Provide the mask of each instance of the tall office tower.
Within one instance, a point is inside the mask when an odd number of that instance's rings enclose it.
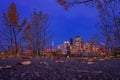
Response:
[[[54,41],[52,41],[52,51],[54,51]]]
[[[73,38],[69,38],[71,39],[69,40],[70,46],[73,46]]]
[[[82,52],[83,50],[83,40],[78,36],[76,36],[75,39],[75,43],[76,51],[78,52]]]
[[[66,55],[69,50],[70,52],[70,45],[69,41],[64,41],[64,52]]]

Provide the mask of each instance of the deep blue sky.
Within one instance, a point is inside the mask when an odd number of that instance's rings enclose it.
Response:
[[[70,37],[74,38],[75,36],[79,36],[83,38],[85,42],[92,36],[96,33],[95,23],[96,24],[98,19],[97,18],[98,13],[96,9],[97,8],[90,8],[84,5],[81,5],[70,8],[67,12],[61,5],[60,6],[57,2],[56,4],[56,0],[0,0],[0,16],[1,16],[3,11],[6,11],[8,7],[11,2],[15,2],[17,6],[17,9],[21,18],[21,21],[24,17],[25,18],[29,19],[31,14],[36,7],[37,11],[43,11],[43,13],[45,13],[49,14],[49,22],[51,29],[51,30],[54,34],[52,40],[54,40],[56,45],[63,43],[64,40],[69,40]],[[2,25],[0,20],[0,22],[0,28]]]

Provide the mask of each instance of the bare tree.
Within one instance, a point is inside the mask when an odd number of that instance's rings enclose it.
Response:
[[[107,1],[113,1],[111,0],[56,0],[60,5],[64,6],[65,9],[67,9],[73,6],[81,4],[85,4],[96,7],[97,8],[101,8],[103,3],[105,3]],[[118,1],[119,1],[120,0],[118,0]]]
[[[98,0],[56,0],[60,5],[64,6],[65,9],[67,9],[72,6],[74,6],[80,4],[85,4],[89,2],[93,2]]]
[[[108,49],[111,47],[115,47],[113,48],[118,47],[116,48],[120,47],[120,27],[119,23],[120,19],[119,11],[120,11],[118,7],[120,7],[119,4],[120,4],[117,0],[113,0],[111,1],[106,1],[99,10],[99,17],[100,21],[99,24],[100,22],[99,28],[101,32],[102,36],[103,35],[105,39],[105,41],[107,48]],[[107,49],[107,53],[108,51]]]
[[[16,7],[17,6],[13,3],[11,3],[7,11],[5,12],[4,13],[3,11],[2,20],[4,27],[3,26],[0,33],[1,35],[1,41],[4,43],[2,44],[8,51],[9,49],[11,53],[16,53],[17,55],[18,51],[18,48],[20,44],[21,43],[20,38],[22,34],[23,33],[21,33],[23,29],[22,29],[25,24],[26,24],[26,20],[25,18],[21,24],[19,24],[19,21],[20,20]]]
[[[39,55],[44,49],[47,44],[48,40],[48,36],[50,33],[48,31],[48,24],[47,26],[48,22],[48,15],[47,14],[43,14],[43,12],[39,11],[41,12],[36,12],[36,11],[35,9],[32,15],[31,21],[25,29],[25,34],[23,38],[28,44],[26,44],[30,47],[31,47],[32,50],[34,54],[38,54]]]

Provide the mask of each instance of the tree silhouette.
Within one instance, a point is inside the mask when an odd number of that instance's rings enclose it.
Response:
[[[108,47],[120,47],[120,26],[119,21],[120,23],[120,18],[119,11],[120,11],[118,7],[120,7],[118,1],[117,0],[113,0],[110,2],[106,1],[102,7],[99,11],[99,17],[100,21],[99,24],[100,22],[99,28],[102,34],[106,40],[105,41],[106,44],[108,49],[110,48]]]
[[[41,12],[37,12],[35,9],[32,15],[31,20],[27,27],[26,27],[24,31],[25,33],[23,37],[24,41],[28,43],[27,45],[31,50],[32,48],[33,53],[39,55],[41,52],[42,54],[42,52],[47,44],[48,40],[48,34],[50,34],[48,31],[48,25],[47,27],[48,19],[48,15],[47,14],[43,14],[43,12],[39,11]]]
[[[101,8],[102,6],[102,2],[108,1],[106,0],[56,0],[60,5],[64,6],[65,9],[68,9],[70,7],[81,4],[87,4],[92,6],[96,6],[96,8]]]
[[[7,11],[5,12],[3,12],[2,19],[3,24],[5,27],[1,28],[5,30],[3,31],[2,29],[1,32],[2,38],[0,39],[4,40],[4,44],[8,44],[5,46],[8,51],[9,49],[11,53],[16,53],[17,54],[18,53],[18,49],[20,45],[21,41],[20,40],[21,34],[22,36],[23,27],[26,23],[26,19],[23,20],[21,24],[19,24],[20,17],[19,17],[16,7],[15,3],[11,3]]]

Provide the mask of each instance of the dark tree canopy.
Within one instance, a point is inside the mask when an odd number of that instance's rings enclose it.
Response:
[[[56,0],[60,5],[64,6],[65,9],[68,9],[69,7],[81,4],[86,4],[94,6],[97,8],[102,8],[102,6],[104,3],[108,3],[114,1],[120,2],[120,0]]]

